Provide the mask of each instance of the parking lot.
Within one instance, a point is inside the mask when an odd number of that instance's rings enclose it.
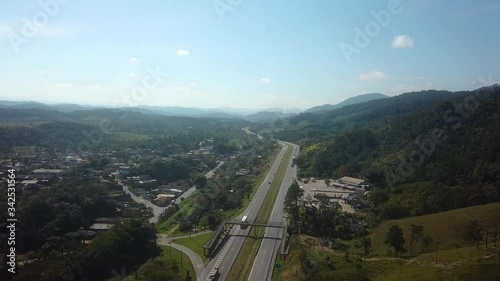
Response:
[[[349,193],[352,193],[352,191],[346,190],[342,190],[342,189],[330,186],[327,186],[324,180],[316,180],[312,181],[310,180],[306,183],[298,179],[297,181],[299,185],[303,187],[304,193],[304,198],[310,194],[312,198],[317,193],[326,193],[329,197],[337,196],[341,196],[345,198],[347,197]],[[342,207],[342,211],[349,213],[353,213],[356,211],[349,205],[344,203],[344,199],[331,199],[332,202],[338,202]],[[330,182],[334,182],[331,179]]]

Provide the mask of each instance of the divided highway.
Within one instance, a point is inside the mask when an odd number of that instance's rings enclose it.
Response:
[[[278,240],[282,237],[284,229],[280,228],[266,228],[264,237],[275,238],[279,238],[277,239],[263,239],[258,252],[254,259],[254,263],[248,281],[258,281],[271,280],[274,265],[280,246],[281,240]],[[281,222],[286,223],[283,210],[285,196],[296,175],[296,164],[292,168],[293,161],[291,157],[288,162],[287,170],[283,179],[282,184],[269,220],[273,222]],[[285,143],[293,148],[292,156],[298,156],[299,148],[297,145],[290,143]]]
[[[214,258],[210,262],[203,273],[198,278],[198,280],[205,280],[212,269],[218,267],[221,275],[219,280],[225,280],[226,277],[236,259],[246,237],[252,229],[252,226],[247,229],[242,229],[238,226],[234,226],[230,232],[230,236]],[[247,216],[250,221],[254,221],[267,194],[273,180],[289,146],[292,145],[295,151],[291,155],[296,155],[297,146],[289,143],[279,142],[282,146],[281,151],[271,167],[265,179],[254,196],[252,200],[245,211],[236,218],[240,220],[243,216]],[[285,187],[289,187],[293,178],[293,172],[290,172],[287,168],[287,172],[281,188]],[[273,210],[273,215],[278,216],[280,211]],[[273,265],[268,264],[262,270],[266,270]],[[281,218],[276,219],[276,221],[282,221],[282,206],[281,208]],[[291,158],[284,160],[291,165]],[[284,197],[281,190],[279,196]],[[259,281],[262,281],[266,279],[259,279]],[[266,236],[269,234],[266,230]],[[271,263],[274,264],[274,258]],[[274,221],[274,218],[270,219]]]

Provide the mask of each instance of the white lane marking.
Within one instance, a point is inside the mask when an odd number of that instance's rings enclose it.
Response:
[[[215,269],[215,267],[219,267],[221,262],[222,262],[222,260],[230,247],[234,241],[234,239],[231,239],[231,240],[226,246],[216,263],[214,267]]]

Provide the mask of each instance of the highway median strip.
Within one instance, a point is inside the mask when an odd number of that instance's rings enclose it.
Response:
[[[257,254],[262,240],[261,239],[265,232],[265,228],[259,227],[253,227],[248,237],[245,241],[239,253],[237,258],[228,275],[227,280],[247,280],[250,274],[251,269],[253,265],[254,259],[250,259],[247,257],[253,257]],[[255,219],[255,223],[267,223],[271,214],[281,186],[294,148],[289,145],[283,159],[282,159],[275,178],[272,183],[264,201]]]

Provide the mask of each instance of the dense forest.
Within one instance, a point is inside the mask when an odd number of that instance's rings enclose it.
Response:
[[[313,176],[327,178],[349,176],[364,178],[374,185],[370,198],[372,210],[383,218],[390,219],[431,213],[496,201],[500,199],[500,93],[500,86],[496,85],[468,92],[446,92],[430,91],[404,94],[399,96],[346,107],[317,115],[311,113],[303,114],[288,120],[285,129],[276,135],[281,136],[290,136],[290,140],[300,139],[303,148],[297,160],[300,177]]]
[[[437,103],[460,94],[447,91],[442,91],[430,90],[426,91],[407,93],[389,98],[370,100],[372,101],[349,105],[336,109],[317,113],[305,112],[293,117],[283,120],[275,121],[270,124],[262,123],[254,124],[252,128],[256,131],[269,127],[274,130],[273,136],[278,139],[285,139],[303,144],[308,141],[312,143],[317,142],[317,138],[328,136],[347,131],[351,129],[360,127],[365,128],[376,128],[384,125],[397,118],[405,115],[423,110]]]
[[[18,255],[23,256],[23,262],[19,271],[14,280],[101,280],[112,277],[111,270],[125,266],[129,268],[136,268],[149,259],[159,255],[159,249],[156,245],[156,230],[152,224],[146,222],[152,216],[152,212],[144,206],[136,203],[129,203],[125,209],[109,196],[109,192],[122,190],[114,185],[92,182],[75,175],[60,183],[55,184],[50,188],[44,189],[34,192],[28,190],[18,189],[16,194],[19,204],[15,211],[18,221],[16,232],[16,250]],[[107,232],[96,236],[90,245],[84,241],[90,238],[85,230],[100,217],[121,217],[122,223],[117,225]],[[2,183],[0,187],[0,206],[3,210],[0,216],[1,222],[6,222],[8,217],[6,184]],[[2,247],[2,252],[7,249],[5,243]]]

